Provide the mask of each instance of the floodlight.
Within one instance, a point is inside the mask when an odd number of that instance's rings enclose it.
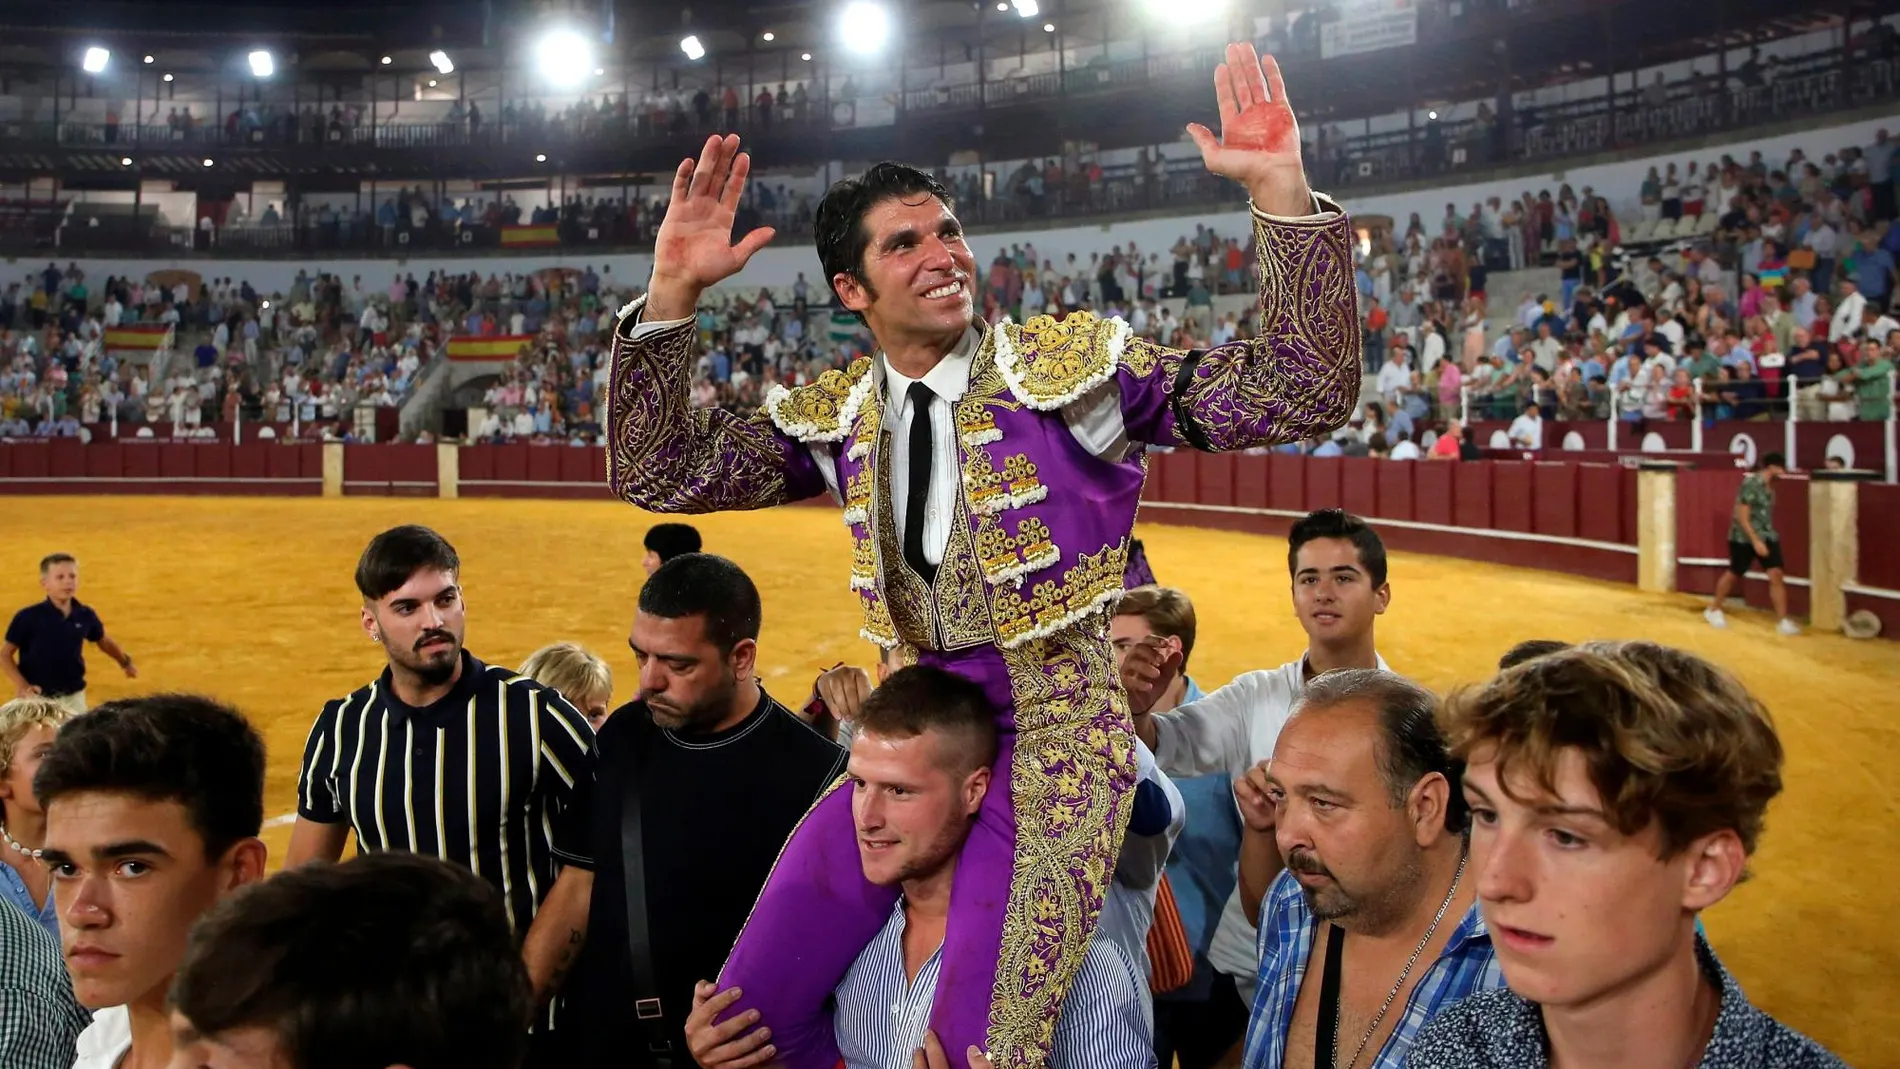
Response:
[[[1039,13],[1039,5],[1037,0],[1014,0],[1014,6],[1019,17],[1026,19],[1034,19]]]
[[[393,57],[386,55],[382,56],[380,61],[382,65],[389,65],[393,63]]]
[[[705,56],[706,50],[696,35],[689,35],[680,40],[680,48],[689,60],[697,61]]]
[[[999,12],[1007,12],[1009,9],[1009,5],[1008,0],[999,0],[996,6]]]
[[[168,72],[163,75],[162,81],[169,83],[174,81],[174,75]]]
[[[85,50],[82,61],[82,67],[85,72],[92,74],[98,74],[103,72],[107,65],[110,53],[106,48],[94,46]]]
[[[133,164],[133,160],[129,157],[122,157],[121,162],[122,166],[130,166]]]
[[[807,62],[811,61],[812,57],[811,53],[807,52],[801,53],[801,60]]]
[[[1181,23],[1205,21],[1223,13],[1229,5],[1227,0],[1144,0],[1150,16]]]
[[[1043,27],[1044,32],[1049,33],[1054,33],[1056,29],[1055,25],[1052,23],[1045,23]]]
[[[155,56],[148,54],[143,57],[143,62],[146,64],[151,64],[155,62]]]
[[[578,83],[594,65],[591,45],[582,35],[571,29],[559,29],[550,32],[541,39],[536,49],[537,62],[544,76],[558,84],[570,85]]]
[[[250,68],[255,77],[262,78],[269,78],[274,72],[274,61],[270,52],[263,50],[251,51],[248,57]]]
[[[548,157],[544,154],[537,154],[535,158],[535,162],[540,163],[545,163]]]
[[[207,168],[214,166],[214,161],[210,158],[205,158],[202,162],[203,166]]]
[[[771,31],[765,31],[762,35],[762,40],[769,43],[775,41],[775,33]]]
[[[889,13],[882,5],[868,0],[854,0],[841,11],[840,31],[843,42],[849,50],[864,54],[875,53],[883,48],[892,32]]]
[[[428,88],[433,88],[437,87],[438,83],[437,79],[429,79],[426,84]]]
[[[1432,121],[1436,121],[1439,117],[1438,113],[1434,110],[1430,110],[1428,113],[1428,120]]]
[[[441,74],[446,75],[453,73],[455,69],[454,65],[447,53],[437,49],[429,54],[429,61]]]

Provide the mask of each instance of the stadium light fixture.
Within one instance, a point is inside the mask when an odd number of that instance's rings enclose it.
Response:
[[[998,0],[996,7],[999,12],[1007,12],[1009,9],[1009,5],[1008,0]]]
[[[429,79],[426,84],[428,88],[436,88],[439,82],[435,79]]]
[[[214,165],[214,161],[210,158],[205,158],[202,162],[203,167],[209,168]]]
[[[1019,17],[1025,19],[1033,19],[1040,13],[1038,0],[1013,0],[1015,9]]]
[[[560,85],[576,85],[594,65],[591,45],[581,34],[571,29],[557,29],[546,34],[536,46],[536,59],[543,75],[550,81]]]
[[[1228,0],[1146,0],[1146,6],[1151,17],[1182,23],[1206,21],[1224,13],[1229,5]]]
[[[807,62],[811,61],[813,55],[809,52],[801,53],[801,60]]]
[[[428,58],[430,62],[440,74],[447,75],[454,72],[455,66],[446,52],[441,50],[437,50],[430,53]]]
[[[86,72],[92,74],[102,73],[106,68],[110,55],[109,50],[96,46],[86,48],[82,58],[82,69]]]
[[[168,72],[163,75],[162,80],[168,83],[172,82],[176,79],[173,74]]]
[[[841,40],[849,50],[862,54],[873,54],[883,49],[891,34],[891,22],[888,10],[883,6],[870,0],[854,0],[843,8],[840,21]]]
[[[130,166],[133,164],[133,160],[129,157],[122,157],[121,162],[122,166]]]
[[[148,54],[143,57],[143,62],[148,65],[155,62],[155,56]]]
[[[689,60],[696,61],[701,59],[706,55],[706,50],[696,35],[689,35],[680,40],[680,48]]]
[[[537,154],[535,158],[535,162],[540,163],[545,163],[547,160],[547,156],[543,153],[541,154]]]
[[[774,41],[776,36],[774,32],[769,30],[762,33],[762,41],[769,43]]]
[[[1043,29],[1045,33],[1054,33],[1056,29],[1055,25],[1052,23],[1045,23]]]
[[[382,56],[380,61],[382,65],[391,65],[393,62],[393,57],[387,55]]]
[[[1428,121],[1437,121],[1439,117],[1437,110],[1428,110]]]
[[[274,73],[274,60],[270,52],[263,50],[256,50],[249,53],[248,60],[250,68],[254,76],[258,78],[270,78]]]

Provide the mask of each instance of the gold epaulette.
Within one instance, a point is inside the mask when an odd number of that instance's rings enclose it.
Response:
[[[813,384],[790,389],[778,384],[768,392],[762,406],[779,430],[788,436],[803,442],[842,440],[849,435],[862,405],[871,396],[875,381],[871,373],[873,358],[866,356],[856,360],[845,369],[825,371]]]
[[[991,329],[997,366],[1016,399],[1029,408],[1049,411],[1076,401],[1115,373],[1132,332],[1121,318],[1102,319],[1090,312],[1075,311],[1059,321],[1048,315],[1037,315],[1019,326],[1006,320]]]

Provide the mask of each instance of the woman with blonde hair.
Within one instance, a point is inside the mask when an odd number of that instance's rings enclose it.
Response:
[[[529,656],[519,669],[522,674],[556,691],[585,716],[592,727],[598,731],[611,711],[613,686],[611,669],[601,658],[576,643],[562,642],[543,647]]]
[[[31,788],[33,779],[58,730],[72,715],[66,707],[55,700],[34,696],[0,703],[0,863],[0,897],[24,912],[58,937],[57,913],[52,901],[50,872],[39,859],[45,831],[45,816]]]

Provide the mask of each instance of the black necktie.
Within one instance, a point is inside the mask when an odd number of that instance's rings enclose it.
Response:
[[[914,571],[928,582],[934,582],[935,566],[928,563],[924,551],[923,537],[933,462],[933,440],[930,410],[933,393],[923,382],[912,382],[907,393],[912,410],[908,444],[908,474],[907,507],[903,546],[905,560]]]

